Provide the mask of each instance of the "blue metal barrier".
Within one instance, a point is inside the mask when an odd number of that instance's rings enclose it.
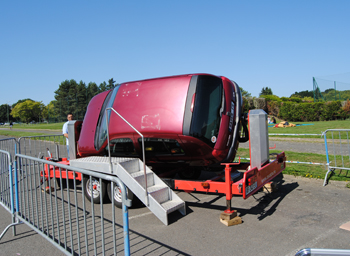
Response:
[[[328,170],[325,176],[323,185],[324,187],[327,183],[329,173],[333,173],[337,170],[343,171],[341,170],[350,171],[350,148],[349,137],[350,129],[328,129],[323,133],[327,160],[327,166]],[[331,137],[330,139],[331,143],[331,147],[328,146],[328,140],[327,135],[329,132]]]

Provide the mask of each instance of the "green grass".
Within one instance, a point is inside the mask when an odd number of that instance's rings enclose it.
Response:
[[[56,123],[42,124],[15,124],[13,125],[13,129],[26,129],[43,130],[62,130],[62,129],[64,122],[60,123]]]
[[[305,125],[293,127],[283,128],[277,128],[269,127],[268,129],[268,133],[272,133],[293,134],[321,134],[328,129],[350,129],[350,120],[341,120],[339,121],[330,121],[308,122],[292,122],[290,123],[297,124],[313,124],[311,125]],[[292,136],[294,137],[298,137],[303,138],[303,137],[310,138],[320,138],[316,136]],[[276,136],[278,135],[274,136],[272,137],[278,137]]]
[[[21,137],[31,136],[48,135],[44,133],[30,132],[16,131],[6,130],[0,130],[0,135],[4,136],[20,138]]]
[[[304,177],[311,178],[321,179],[323,180],[327,172],[326,167],[322,165],[318,165],[290,163],[286,163],[286,168],[283,173],[291,175]],[[326,155],[309,153],[303,153],[301,154],[297,152],[285,151],[287,161],[309,162],[316,163],[321,163],[326,164],[327,162]],[[330,179],[334,180],[345,181],[350,181],[350,171],[342,170],[336,170]],[[249,158],[249,150],[247,149],[239,148],[237,153],[236,160],[237,162],[238,157],[245,158]],[[270,153],[281,153],[278,151],[274,150],[270,150]],[[341,162],[341,156],[337,156],[337,161]],[[346,186],[350,187],[350,183]],[[244,160],[241,161],[244,162]]]
[[[48,130],[57,131],[57,134],[60,134],[62,130],[62,127],[64,123],[53,123],[51,124],[14,124],[12,130],[10,130],[8,126],[0,126],[0,128],[4,128],[0,130],[0,135],[19,138],[19,137],[32,136],[47,135],[49,134],[37,132],[14,131],[12,131],[16,129],[25,130]]]

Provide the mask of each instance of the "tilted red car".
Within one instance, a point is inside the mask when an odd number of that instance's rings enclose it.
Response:
[[[78,155],[82,157],[93,155],[108,155],[106,117],[105,109],[111,107],[121,115],[145,137],[146,164],[153,166],[155,170],[159,167],[176,168],[190,166],[213,166],[218,163],[232,161],[235,156],[239,141],[241,125],[243,121],[242,114],[242,98],[238,85],[225,77],[206,74],[190,74],[128,82],[117,85],[114,89],[98,94],[90,101],[84,119],[78,143]],[[142,157],[141,137],[116,114],[109,110],[109,132],[111,156],[126,157]]]

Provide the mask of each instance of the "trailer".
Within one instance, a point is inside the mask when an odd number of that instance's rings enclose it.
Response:
[[[236,195],[241,196],[246,199],[255,193],[282,173],[286,166],[286,157],[284,151],[278,154],[270,155],[267,125],[267,114],[262,110],[251,110],[247,116],[248,131],[250,158],[250,162],[234,162],[220,163],[221,169],[214,178],[207,180],[188,180],[165,175],[161,178],[157,175],[139,158],[100,156],[76,157],[76,143],[78,139],[74,136],[70,136],[70,160],[62,159],[60,163],[118,176],[127,187],[129,200],[133,200],[134,195],[143,203],[167,226],[169,213],[179,210],[184,216],[186,213],[185,202],[172,190],[184,191],[189,193],[200,192],[226,195],[226,209],[220,216],[221,222],[228,226],[241,223],[241,219],[231,205],[232,197]],[[99,204],[101,196],[108,196],[109,200],[114,200],[117,206],[121,207],[121,191],[116,185],[113,193],[111,187],[101,183],[96,179],[90,180],[77,173],[75,178],[69,171],[64,175],[60,175],[60,171],[50,166],[46,165],[44,177],[57,178],[76,179],[82,181],[88,199]],[[68,126],[69,134],[79,135],[79,123],[71,120]]]

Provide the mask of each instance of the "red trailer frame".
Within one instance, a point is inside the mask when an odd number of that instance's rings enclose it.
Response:
[[[186,192],[200,192],[224,194],[226,195],[227,207],[227,211],[231,211],[231,200],[233,195],[241,195],[245,200],[261,189],[264,185],[268,183],[282,172],[286,167],[285,163],[286,159],[284,151],[283,153],[278,154],[275,159],[268,163],[267,163],[259,169],[256,167],[250,169],[250,163],[227,163],[221,165],[225,165],[225,169],[223,173],[209,180],[203,181],[174,180],[174,189],[178,190],[182,190]],[[242,170],[243,168],[243,177],[237,181],[234,182],[231,178],[231,172]],[[226,181],[219,181],[224,177]]]
[[[44,168],[44,175],[43,175],[42,171],[40,175],[45,177],[46,179],[51,178],[49,179],[53,178],[60,179],[60,177],[63,179],[67,179],[67,175],[68,175],[68,179],[75,179],[79,181],[82,181],[82,174],[78,172],[75,172],[75,175],[73,171],[68,171],[65,169],[61,169],[61,172],[59,167],[54,167],[56,166],[46,164]],[[61,161],[54,161],[60,164],[69,165],[69,160],[66,158],[62,158]],[[45,160],[53,160],[50,158],[46,157]]]

